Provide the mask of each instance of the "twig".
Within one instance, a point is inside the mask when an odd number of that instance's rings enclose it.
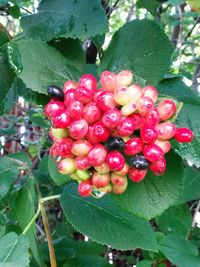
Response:
[[[29,230],[34,222],[36,221],[39,215],[41,210],[40,211],[40,207],[39,207],[35,215],[34,216],[25,228],[22,233],[23,234],[25,235]]]
[[[196,218],[198,213],[200,209],[200,200],[199,200],[195,210],[194,217],[193,215],[192,227],[195,227],[196,223]]]

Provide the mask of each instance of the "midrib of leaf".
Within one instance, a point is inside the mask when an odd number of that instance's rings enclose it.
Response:
[[[6,169],[0,172],[0,175],[3,174],[3,173],[11,170],[11,168],[7,168],[9,169]]]
[[[8,259],[14,249],[17,244],[18,240],[18,236],[16,240],[16,241],[10,251],[10,253],[8,253],[8,254],[4,260],[3,263],[5,263]]]

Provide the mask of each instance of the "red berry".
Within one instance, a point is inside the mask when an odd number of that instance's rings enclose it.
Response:
[[[129,136],[133,134],[134,130],[134,128],[132,120],[128,117],[124,117],[122,118],[121,118],[118,125],[117,130],[120,136]]]
[[[118,171],[122,170],[123,166],[124,168],[125,162],[124,156],[119,152],[117,151],[112,151],[108,153],[106,158],[106,162],[109,167],[112,171]]]
[[[101,88],[97,90],[94,95],[93,99],[96,103],[97,102],[97,98],[103,93],[106,91]]]
[[[133,73],[131,71],[127,70],[124,70],[118,73],[116,79],[117,77],[117,85],[120,86],[128,86],[132,83],[133,77]]]
[[[72,89],[68,89],[70,90],[67,90],[64,96],[64,103],[67,108],[69,104],[70,103],[76,100],[76,90]]]
[[[91,179],[89,179],[85,181],[81,181],[81,182],[78,187],[78,192],[80,196],[85,197],[89,196],[92,192],[92,183]]]
[[[156,130],[153,126],[149,125],[146,125],[141,129],[140,134],[141,137],[143,142],[149,144],[154,143],[156,140],[158,136],[158,134]]]
[[[116,128],[119,123],[121,116],[121,112],[117,109],[110,109],[112,110],[107,110],[104,114],[102,118],[102,122],[105,126],[106,127],[110,129],[111,128]]]
[[[51,119],[52,123],[55,128],[66,128],[70,125],[71,121],[71,119],[68,115],[66,111],[57,111],[53,113]]]
[[[151,163],[149,169],[150,167],[150,169],[154,174],[158,176],[163,175],[166,169],[166,160],[164,158],[163,156],[163,158],[158,160],[158,161]]]
[[[89,89],[86,88],[82,86],[79,86],[76,90],[76,99],[85,104],[90,103],[93,98],[94,92]]]
[[[102,122],[95,122],[97,123],[93,124],[93,134],[95,138],[96,141],[97,139],[97,142],[104,142],[108,139],[110,134],[108,130],[104,125]]]
[[[161,120],[163,120],[163,121],[168,119],[174,115],[176,111],[176,105],[174,101],[169,99],[165,99],[167,100],[163,100],[158,106],[157,109]]]
[[[154,86],[150,85],[143,88],[142,96],[143,95],[145,97],[150,97],[148,98],[152,99],[153,102],[156,103],[158,96],[158,92]]]
[[[138,182],[142,181],[145,177],[147,173],[147,169],[145,170],[135,169],[137,168],[132,167],[129,171],[129,173],[128,174],[130,179],[134,182]]]
[[[93,144],[97,144],[98,142],[98,141],[95,135],[94,134],[94,125],[89,125],[88,130],[86,137],[87,140]]]
[[[108,174],[101,174],[97,172],[94,172],[92,178],[92,182],[93,186],[94,186],[98,188],[104,187],[108,185],[110,181],[110,174],[106,173]]]
[[[69,127],[69,133],[72,138],[77,139],[83,139],[87,133],[88,129],[88,123],[83,119],[79,120],[77,120],[72,122]]]
[[[72,80],[67,80],[69,81],[65,82],[63,90],[64,94],[70,89],[76,89],[78,85],[77,84],[76,82]]]
[[[91,102],[86,105],[85,106],[83,112],[83,118],[89,123],[87,124],[92,124],[98,121],[99,119],[100,121],[101,115],[102,115],[100,110],[98,106],[95,102]]]
[[[121,176],[127,175],[125,174],[128,174],[129,170],[129,167],[127,163],[125,163],[124,167],[119,171],[114,173]]]
[[[155,162],[163,158],[164,156],[163,150],[158,146],[155,144],[149,144],[151,145],[146,145],[143,150],[143,151],[145,158],[151,162]]]
[[[119,87],[115,89],[114,94],[114,99],[117,104],[122,106],[128,104],[130,101],[131,100],[129,95],[129,91],[127,87]]]
[[[91,166],[87,156],[79,156],[75,158],[75,163],[76,169],[82,170],[86,170],[90,168]]]
[[[136,84],[132,84],[132,85],[128,87],[130,100],[137,101],[142,95],[142,87],[140,85]]]
[[[74,142],[72,146],[72,150],[71,148],[72,153],[76,156],[85,156],[87,155],[89,151],[92,147],[91,143],[86,140],[78,140]]]
[[[143,148],[143,143],[141,138],[134,137],[136,138],[132,138],[126,142],[124,149],[124,152],[128,155],[133,156],[131,155],[135,155],[141,152],[142,152]]]
[[[159,123],[160,119],[159,114],[156,108],[155,108],[149,112],[146,117],[146,124],[152,124],[150,125],[155,126]]]
[[[133,124],[135,130],[141,129],[145,124],[146,123],[145,118],[145,117],[137,113],[133,113],[135,114],[131,114],[129,117],[131,120]]]
[[[138,113],[143,116],[146,116],[153,108],[154,110],[154,103],[152,99],[151,98],[142,96],[138,101]]]
[[[65,111],[65,107],[63,103],[63,102],[52,100],[45,106],[44,111],[44,113],[46,117],[50,118],[54,113],[58,111],[63,112]]]
[[[176,125],[170,122],[164,122],[159,124],[155,127],[157,131],[158,135],[158,139],[163,140],[168,140],[170,139],[175,135],[176,131]]]
[[[194,137],[193,131],[189,130],[191,129],[185,128],[178,128],[176,131],[176,133],[174,137],[174,139],[178,142],[184,143],[191,142],[193,141]]]
[[[73,141],[71,138],[65,138],[63,139],[59,142],[55,143],[50,149],[50,155],[52,155],[52,157],[61,156],[61,157],[65,157],[72,156],[71,150]]]
[[[67,113],[70,117],[74,119],[78,119],[82,118],[84,106],[83,105],[80,101],[72,101],[74,102],[70,102],[67,107]]]
[[[156,140],[155,144],[157,145],[163,150],[164,154],[169,152],[171,148],[171,143],[168,141]]]
[[[111,180],[112,184],[114,184],[118,186],[122,186],[126,184],[127,182],[127,177],[124,175],[122,176],[115,173],[111,173]]]
[[[107,152],[104,146],[100,144],[95,145],[93,148],[92,147],[88,154],[88,159],[91,165],[94,166],[98,166],[104,163],[107,155]]]
[[[74,173],[76,169],[75,166],[75,162],[73,158],[65,158],[61,160],[58,164],[58,169],[61,174],[70,174]]]
[[[101,74],[100,79],[100,81],[104,89],[106,89],[108,91],[114,92],[115,89],[117,84],[116,74],[112,73],[114,72],[107,71],[103,71]]]
[[[115,102],[113,93],[109,92],[103,92],[97,96],[97,100],[96,102],[100,109],[100,110],[105,111],[109,110],[110,109],[115,108],[116,104]]]
[[[79,86],[82,86],[94,92],[96,90],[97,84],[96,78],[92,75],[90,74],[86,74],[82,76],[79,81]]]

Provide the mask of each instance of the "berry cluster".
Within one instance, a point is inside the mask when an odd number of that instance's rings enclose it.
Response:
[[[132,84],[133,76],[132,72],[125,70],[116,74],[109,71],[105,71],[101,73],[100,80],[102,87],[98,89],[95,77],[90,74],[86,74],[81,77],[78,84],[71,80],[67,81],[64,85],[63,90],[58,87],[53,85],[48,87],[48,93],[51,97],[51,101],[46,106],[44,110],[45,115],[51,120],[52,126],[50,130],[50,135],[54,143],[50,150],[50,154],[57,159],[59,172],[63,174],[68,174],[79,183],[78,191],[81,196],[87,196],[96,190],[100,192],[113,192],[117,194],[121,194],[126,190],[127,184],[127,176],[134,182],[139,182],[144,179],[149,168],[156,175],[160,175],[164,174],[166,167],[166,162],[164,156],[171,148],[170,139],[173,138],[179,142],[191,142],[193,139],[193,133],[190,129],[184,128],[176,128],[175,124],[168,120],[176,113],[176,103],[170,99],[165,99],[158,102],[158,93],[155,87],[151,85],[142,88],[137,84]]]

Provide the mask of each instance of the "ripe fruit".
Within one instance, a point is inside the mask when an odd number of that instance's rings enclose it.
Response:
[[[127,178],[124,174],[124,176],[119,175],[115,173],[111,173],[111,180],[112,184],[119,186],[122,186],[126,184],[127,182]]]
[[[112,73],[114,72],[107,71],[105,71],[101,73],[100,77],[100,81],[102,85],[103,88],[108,91],[114,92],[115,88],[116,88],[117,82],[116,74]]]
[[[116,104],[116,102],[115,102],[113,93],[109,92],[103,92],[97,96],[97,98],[96,102],[101,111],[106,111],[110,109],[115,108]]]
[[[97,84],[96,78],[92,75],[90,74],[86,74],[82,76],[79,81],[79,86],[82,86],[94,92],[96,90]]]
[[[163,158],[159,160],[150,164],[150,167],[149,167],[152,172],[156,175],[159,176],[164,174],[166,169],[166,160]]]
[[[76,99],[76,90],[72,89],[68,89],[70,90],[67,90],[64,96],[64,103],[67,108],[69,104],[69,103],[75,101]]]
[[[168,119],[174,115],[176,111],[176,105],[174,101],[173,100],[165,99],[167,100],[163,100],[158,106],[157,109],[161,120],[163,120],[163,121]]]
[[[75,162],[73,158],[64,158],[66,159],[62,159],[58,164],[58,169],[61,174],[70,174],[74,173],[76,169],[75,166]]]
[[[60,141],[55,143],[50,149],[50,153],[52,157],[60,156],[63,157],[69,157],[73,156],[71,152],[72,145],[73,141],[71,138],[65,138]]]
[[[86,140],[79,140],[75,141],[72,145],[72,147],[71,152],[76,156],[86,156],[92,147],[92,144]]]
[[[155,144],[149,144],[151,145],[146,145],[143,150],[144,155],[146,159],[152,162],[155,162],[163,158],[164,154],[162,149],[160,147]]]
[[[143,143],[141,138],[134,137],[127,141],[124,148],[124,152],[128,155],[130,156],[135,155],[141,152],[142,152],[143,148]]]
[[[122,106],[125,105],[130,102],[130,99],[129,92],[128,88],[124,87],[119,87],[115,89],[114,95],[114,99],[117,104]]]
[[[104,146],[100,144],[95,145],[93,148],[92,147],[88,154],[88,159],[90,164],[95,167],[96,166],[98,166],[104,163],[107,155],[107,152]]]
[[[136,155],[132,157],[131,158],[131,165],[137,169],[143,170],[148,169],[149,165],[149,163],[147,159],[142,155]]]
[[[112,150],[122,150],[125,144],[124,140],[120,137],[110,137],[107,141],[105,145],[109,151]]]
[[[106,161],[107,164],[112,171],[119,171],[123,169],[121,168],[123,168],[125,164],[125,160],[122,154],[119,152],[115,150],[113,151],[112,151],[107,154]]]
[[[78,85],[77,84],[76,82],[72,80],[67,80],[69,81],[65,82],[63,89],[64,94],[70,89],[76,89]]]
[[[110,129],[111,128],[116,128],[119,123],[120,119],[122,116],[121,117],[121,112],[117,109],[110,109],[112,110],[107,110],[102,117],[102,122],[105,126],[106,127]]]
[[[174,124],[170,122],[164,122],[159,124],[155,127],[157,131],[158,135],[158,139],[161,140],[168,140],[172,138],[175,134],[176,132],[176,128],[175,124]]]
[[[160,119],[159,114],[156,108],[153,109],[147,114],[146,119],[146,124],[148,124],[154,126],[154,127],[159,123]]]
[[[59,128],[55,128],[51,127],[50,130],[49,135],[50,133],[50,136],[54,142],[57,142],[68,136],[68,129]]]
[[[61,110],[54,112],[51,117],[51,119],[52,123],[55,128],[67,128],[70,124],[71,123],[71,119],[68,115],[66,111],[59,111]]]
[[[139,114],[143,116],[146,116],[153,108],[154,110],[154,103],[151,98],[143,96],[138,100],[138,107],[137,109]]]
[[[122,117],[124,118],[121,118],[118,125],[117,130],[120,136],[129,136],[133,134],[134,128],[133,123],[131,119],[127,117]]]
[[[124,71],[119,72],[116,77],[118,87],[119,86],[129,86],[131,83],[133,79],[133,73],[131,71],[127,70],[122,70]]]
[[[124,167],[119,171],[116,172],[115,170],[115,174],[122,176],[126,175],[127,173],[128,175],[129,167],[127,163],[125,163]]]
[[[141,129],[140,134],[141,137],[143,142],[147,144],[150,144],[155,142],[158,136],[158,134],[156,130],[153,126],[149,125],[146,125]]]
[[[63,102],[52,100],[45,106],[44,111],[44,113],[47,118],[50,118],[52,114],[53,114],[57,111],[63,112],[65,111],[65,107],[63,103]]]
[[[183,143],[192,142],[194,138],[194,134],[190,129],[186,128],[177,128],[176,131],[174,138],[177,141]]]
[[[101,111],[98,106],[95,102],[91,102],[86,105],[85,106],[83,112],[83,119],[85,119],[86,120],[88,124],[92,124],[100,120],[102,114]]]
[[[74,119],[78,119],[82,118],[84,106],[83,105],[80,101],[72,101],[74,102],[70,102],[67,107],[67,113],[70,117]]]
[[[82,86],[78,86],[80,87],[77,87],[76,92],[76,99],[78,100],[82,103],[86,104],[90,102],[93,98],[94,92],[89,89],[86,88]]]
[[[146,97],[150,97],[148,98],[152,99],[153,102],[156,103],[158,96],[158,92],[154,86],[150,85],[149,85],[145,87],[144,86],[142,93],[143,96]]]
[[[89,171],[85,170],[76,170],[76,173],[75,173],[78,178],[79,179],[83,181],[88,180],[90,177],[91,176]]]
[[[55,85],[52,85],[48,86],[47,90],[48,94],[51,98],[55,100],[62,101],[64,100],[64,95],[63,90],[59,87]]]
[[[81,182],[78,187],[78,191],[79,195],[85,197],[89,196],[92,192],[92,184],[91,179],[87,179],[89,180],[83,181]]]
[[[69,127],[69,133],[72,138],[77,139],[83,139],[87,133],[88,129],[88,125],[86,121],[83,119],[79,120],[77,120],[72,122]]]
[[[104,187],[108,185],[110,181],[110,174],[106,173],[108,174],[101,174],[97,172],[94,172],[92,178],[92,182],[93,186],[94,186],[98,188]]]
[[[87,156],[79,156],[75,158],[75,163],[76,169],[82,170],[86,170],[90,168],[91,166]]]
[[[147,169],[145,170],[143,170],[137,169],[133,167],[130,169],[128,174],[130,179],[134,182],[139,182],[143,180],[147,173]]]
[[[137,130],[141,129],[146,123],[146,118],[143,116],[137,113],[133,113],[135,114],[131,114],[129,117],[131,120],[133,124],[134,129]]]
[[[108,138],[110,134],[108,130],[104,125],[102,122],[97,122],[91,126],[93,126],[93,134],[96,141],[97,139],[97,142],[105,142]]]

